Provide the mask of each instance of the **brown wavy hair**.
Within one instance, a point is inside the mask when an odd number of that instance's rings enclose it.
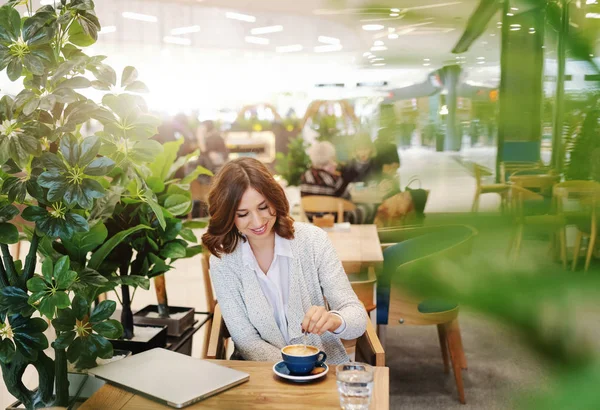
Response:
[[[245,240],[235,226],[235,218],[237,209],[243,195],[249,187],[253,188],[265,198],[270,208],[275,211],[276,220],[273,228],[278,235],[287,239],[293,239],[294,235],[293,219],[289,216],[289,205],[283,189],[277,182],[263,163],[253,158],[240,158],[229,162],[218,172],[213,181],[208,198],[210,219],[207,232],[202,236],[202,242],[211,254],[220,257],[223,253],[228,254],[233,252],[237,246],[240,239]]]

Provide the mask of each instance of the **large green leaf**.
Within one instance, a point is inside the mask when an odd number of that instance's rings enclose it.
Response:
[[[61,332],[52,344],[52,347],[56,349],[67,349],[74,340],[76,336],[76,332],[71,330],[72,331],[65,331]]]
[[[175,162],[180,148],[183,143],[183,139],[180,139],[163,144],[163,153],[155,158],[149,166],[153,176],[158,178],[162,181],[166,181],[169,175],[169,172],[172,165]]]
[[[149,189],[147,189],[144,194],[144,200],[151,208],[157,218],[160,226],[165,230],[166,224],[165,217],[162,209],[156,200],[153,192]]]
[[[103,244],[108,235],[107,227],[102,223],[97,223],[88,231],[74,234],[69,240],[63,240],[62,242],[66,249],[72,259],[80,262],[85,260],[86,254]]]
[[[195,243],[199,241],[198,240],[196,236],[191,229],[187,228],[183,228],[179,233],[180,236],[187,241]]]
[[[57,87],[57,89],[67,88],[70,89],[75,89],[88,88],[91,86],[91,82],[87,78],[79,76],[78,76],[62,81]]]
[[[90,317],[90,323],[97,323],[109,319],[114,312],[116,308],[116,301],[108,300],[103,301],[95,307]]]
[[[35,360],[39,351],[45,350],[48,346],[48,341],[46,337],[43,333],[48,327],[46,321],[40,318],[35,318],[31,319],[18,315],[9,317],[9,321],[11,325],[14,334],[13,339],[17,349],[26,359]]]
[[[2,339],[0,342],[0,362],[5,363],[10,363],[16,351],[16,348],[13,342],[9,339]]]
[[[58,331],[69,331],[74,329],[76,325],[76,318],[75,314],[73,310],[69,308],[64,308],[66,309],[61,310],[56,318],[52,320],[52,324],[54,328]]]
[[[74,44],[81,47],[86,47],[90,46],[96,42],[97,38],[97,30],[95,31],[96,35],[95,39],[91,34],[94,32],[86,32],[90,27],[87,20],[76,19],[72,24],[69,30],[69,41]]]
[[[112,250],[126,238],[133,233],[146,229],[152,229],[146,225],[138,225],[138,226],[122,231],[118,233],[107,241],[97,250],[93,253],[88,263],[88,267],[97,271],[100,265]]]
[[[167,197],[164,203],[164,206],[172,215],[177,216],[185,214],[189,208],[191,204],[191,198],[183,195],[171,195]]]
[[[20,314],[24,316],[30,316],[35,309],[29,305],[29,295],[23,290],[14,286],[10,286],[0,290],[0,314]]]
[[[11,40],[16,41],[20,37],[21,33],[21,19],[20,15],[18,11],[12,7],[8,6],[0,7],[0,24],[1,30],[8,34]]]
[[[209,170],[201,166],[197,166],[193,171],[184,177],[181,181],[181,183],[185,184],[189,184],[190,183],[196,179],[201,175],[206,175],[213,176],[213,173]]]
[[[166,244],[160,251],[160,256],[166,259],[168,258],[173,259],[186,258],[186,247],[177,242],[173,241],[175,242],[170,242]]]
[[[0,223],[0,243],[7,244],[13,244],[19,242],[19,233],[17,229],[13,224],[7,223]]]
[[[122,73],[121,80],[121,87],[125,87],[132,83],[136,80],[138,76],[138,72],[135,68],[131,66],[126,66],[128,67],[125,67]]]
[[[86,268],[78,273],[79,282],[86,286],[99,287],[103,287],[107,285],[109,280],[96,271],[88,268]]]
[[[89,314],[89,305],[86,299],[81,296],[76,294],[71,303],[73,313],[77,319],[81,320]]]
[[[95,332],[104,337],[112,339],[116,339],[120,337],[123,333],[123,328],[120,322],[116,320],[113,319],[94,324],[92,328]]]
[[[90,337],[93,342],[97,348],[97,356],[103,359],[108,359],[112,358],[114,353],[112,343],[104,337],[95,334],[91,334]]]

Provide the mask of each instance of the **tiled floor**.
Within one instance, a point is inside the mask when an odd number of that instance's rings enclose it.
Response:
[[[475,160],[480,164],[496,157],[492,149],[471,149],[461,153],[440,153],[420,148],[412,148],[400,152],[402,164],[400,170],[401,184],[402,188],[414,177],[419,178],[411,186],[418,186],[419,181],[423,188],[431,190],[425,213],[448,212],[466,212],[470,210],[476,183],[464,167],[459,164],[453,157],[460,155],[466,155],[470,160]],[[176,269],[167,274],[167,286],[170,306],[191,306],[200,311],[206,310],[206,303],[202,279],[200,257],[189,260],[180,260],[175,263]],[[156,300],[153,288],[149,291],[137,290],[133,304],[134,310],[142,308],[148,304],[154,304]],[[497,209],[499,205],[499,200],[496,195],[484,195],[481,200],[480,210],[488,210]],[[203,329],[194,336],[193,356],[199,357],[202,350],[203,340]],[[2,383],[0,389],[0,408],[4,408],[13,401]],[[37,384],[31,371],[26,378],[28,386],[33,387]]]

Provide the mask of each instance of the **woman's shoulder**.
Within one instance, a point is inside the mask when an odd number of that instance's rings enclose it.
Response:
[[[327,235],[324,230],[310,223],[302,222],[294,222],[294,238],[297,242],[302,243],[312,243],[316,240],[322,240]]]
[[[210,255],[209,264],[212,271],[214,268],[227,267],[234,266],[242,263],[241,256],[241,244],[239,244],[232,253],[227,254],[223,253],[218,257],[214,255]]]

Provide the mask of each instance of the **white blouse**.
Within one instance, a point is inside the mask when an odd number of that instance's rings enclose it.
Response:
[[[274,258],[266,274],[262,270],[259,265],[248,241],[242,241],[242,258],[245,266],[253,270],[257,276],[261,288],[272,309],[275,320],[287,344],[291,341],[288,334],[288,326],[286,314],[288,308],[289,294],[289,265],[290,259],[294,257],[291,248],[289,240],[281,237],[275,233]],[[337,311],[329,311],[341,317],[342,323],[333,333],[338,335],[346,329],[346,323],[342,316]]]

